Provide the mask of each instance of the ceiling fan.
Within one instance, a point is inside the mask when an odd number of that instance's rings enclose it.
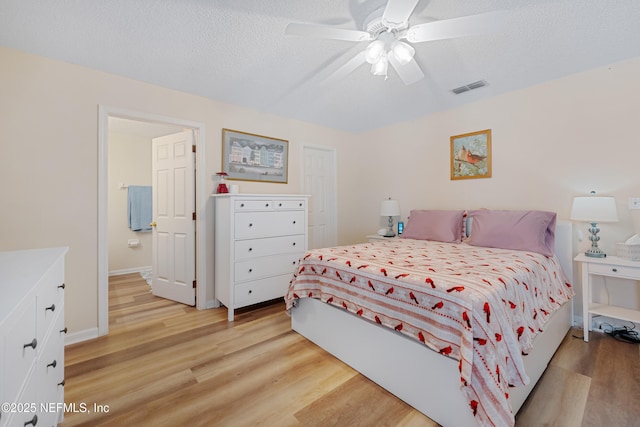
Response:
[[[289,23],[284,34],[290,35],[358,42],[370,41],[366,48],[333,73],[331,78],[342,78],[349,74],[364,63],[371,64],[371,74],[387,77],[389,63],[405,84],[409,85],[418,81],[424,77],[424,73],[414,58],[415,50],[411,43],[418,43],[481,34],[493,30],[501,21],[505,13],[504,11],[493,12],[419,24],[410,27],[408,21],[419,0],[388,0],[386,6],[375,11],[366,19],[363,30],[355,30],[305,23]]]

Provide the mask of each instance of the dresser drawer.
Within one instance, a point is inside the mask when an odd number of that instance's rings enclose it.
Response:
[[[278,211],[276,212],[265,212],[258,214],[247,212],[243,212],[235,214],[235,239],[247,239],[273,237],[287,235],[304,234],[306,226],[305,215],[305,211]]]
[[[611,265],[602,265],[593,263],[589,263],[589,274],[604,275],[611,277],[618,277],[630,279],[640,280],[640,269],[632,267]]]
[[[298,262],[303,253],[298,253],[277,255],[252,259],[236,262],[235,267],[235,281],[240,282],[259,279],[264,277],[288,273],[293,273]]]
[[[0,422],[0,426],[5,427],[20,427],[30,425],[29,422],[34,421],[34,416],[37,417],[37,426],[46,425],[41,423],[40,417],[37,413],[40,408],[40,405],[37,399],[37,379],[34,371],[31,371],[25,379],[24,386],[20,395],[16,396],[12,399],[7,401],[7,403],[12,403],[16,405],[11,413],[3,413]],[[23,411],[18,411],[19,407]]]
[[[293,235],[289,236],[277,237],[259,239],[245,240],[240,240],[235,242],[235,260],[241,260],[254,258],[276,254],[281,254],[285,253],[298,252],[304,248],[305,240],[305,235]]]
[[[42,341],[48,329],[52,324],[51,320],[60,312],[61,306],[64,302],[64,285],[63,281],[64,273],[64,266],[61,262],[53,266],[42,279],[38,287],[37,300],[37,337],[38,341]]]
[[[21,305],[20,310],[11,320],[6,326],[5,330],[6,334],[5,339],[5,382],[3,386],[5,389],[5,397],[8,402],[14,402],[23,383],[33,365],[36,358],[36,353],[42,344],[37,338],[36,331],[36,303],[35,296],[32,296],[28,302]]]
[[[305,199],[295,199],[293,200],[274,200],[273,203],[274,209],[279,210],[305,210]]]
[[[238,284],[234,288],[235,307],[242,307],[277,298],[284,296],[287,290],[293,274],[286,274]]]
[[[64,381],[64,334],[60,333],[60,330],[64,329],[64,324],[63,307],[61,306],[53,325],[53,330],[41,347],[37,363],[38,391],[38,400],[41,402],[58,402],[62,401],[63,385],[59,385]],[[42,413],[42,421],[47,420],[43,425],[52,425],[57,418],[57,414],[55,412],[48,414]],[[54,406],[51,410],[59,409]]]
[[[273,210],[273,202],[270,200],[236,200],[234,204],[236,212],[249,211],[266,211]]]

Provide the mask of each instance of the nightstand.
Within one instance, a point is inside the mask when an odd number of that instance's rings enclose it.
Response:
[[[366,236],[367,240],[369,243],[377,241],[381,241],[393,239],[397,238],[397,236],[393,237],[385,237],[380,235],[374,234],[372,235],[368,235]]]
[[[636,261],[632,261],[613,256],[609,256],[604,258],[598,258],[588,257],[583,254],[579,254],[573,259],[581,263],[582,269],[583,303],[584,333],[584,341],[588,343],[588,336],[591,329],[592,315],[601,315],[616,319],[629,321],[640,324],[640,311],[604,304],[592,302],[591,277],[595,275],[633,280],[640,280],[640,262]]]

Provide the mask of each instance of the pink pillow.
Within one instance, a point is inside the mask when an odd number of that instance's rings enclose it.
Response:
[[[467,241],[470,245],[498,248],[519,250],[536,252],[546,256],[552,256],[554,252],[556,213],[543,211],[515,211],[482,209],[469,211],[468,215],[472,218],[470,236]]]
[[[431,240],[445,242],[457,243],[461,242],[463,217],[464,211],[460,210],[411,210],[407,225],[404,232],[400,237],[423,240]]]

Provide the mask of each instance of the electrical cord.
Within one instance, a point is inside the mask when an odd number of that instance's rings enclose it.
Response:
[[[640,344],[640,334],[635,329],[635,324],[631,328],[624,326],[616,328],[609,324],[602,324],[602,327],[605,333],[610,336],[619,341],[634,344]],[[604,329],[608,325],[609,330]]]

